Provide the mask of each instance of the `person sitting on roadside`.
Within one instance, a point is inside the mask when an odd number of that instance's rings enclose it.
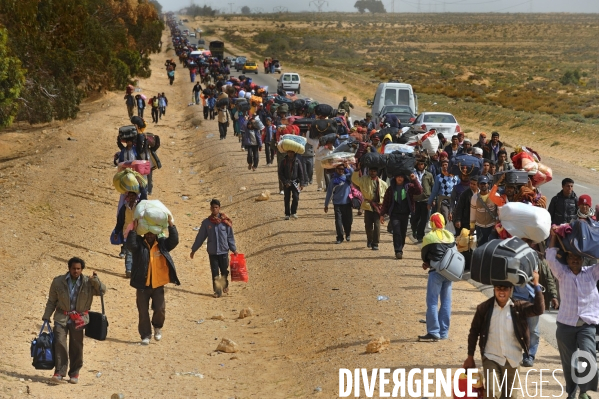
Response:
[[[427,310],[426,315],[426,322],[427,334],[418,337],[418,341],[435,342],[448,338],[448,331],[450,326],[452,293],[452,282],[431,267],[431,262],[440,262],[445,255],[445,253],[456,245],[454,235],[445,229],[446,223],[442,214],[438,213],[434,213],[430,218],[430,223],[431,231],[424,236],[421,251],[422,266],[424,270],[429,269],[426,297]],[[440,308],[438,305],[440,301]]]
[[[483,374],[490,379],[485,383],[486,393],[485,397],[493,397],[509,399],[513,397],[512,388],[519,370],[519,364],[522,358],[522,352],[528,353],[530,345],[530,333],[527,318],[542,315],[545,309],[542,288],[539,284],[539,273],[534,270],[532,284],[535,294],[534,303],[518,300],[512,301],[513,285],[508,282],[495,284],[493,297],[478,305],[471,325],[468,337],[468,355],[462,367],[466,369],[476,368],[474,357],[478,341],[482,358]],[[564,369],[570,369],[569,364]],[[502,383],[502,389],[498,386]]]

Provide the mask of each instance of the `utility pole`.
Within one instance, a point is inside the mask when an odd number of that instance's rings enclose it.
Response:
[[[325,4],[328,6],[328,1],[324,0],[313,0],[309,3],[310,7],[313,3],[317,8],[318,12],[322,12],[322,9]]]
[[[533,0],[529,0],[529,13],[532,13],[533,11]]]
[[[395,13],[395,0],[391,0],[391,12],[394,13]]]
[[[417,12],[420,13],[421,11],[421,0],[418,0],[417,7]]]
[[[228,3],[228,4],[230,7],[230,13],[233,14],[233,5],[236,3]]]

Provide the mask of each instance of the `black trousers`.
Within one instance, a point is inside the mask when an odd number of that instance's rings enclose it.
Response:
[[[351,204],[343,204],[341,205],[334,205],[335,227],[336,225],[337,240],[343,240],[345,232],[345,237],[351,236],[351,229],[353,221],[353,214]]]
[[[159,119],[159,111],[157,107],[152,107],[151,111],[152,119],[154,123],[158,123]]]
[[[209,108],[208,106],[204,106],[203,109],[203,115],[205,120],[208,119],[209,112]]]
[[[411,225],[412,231],[415,235],[418,240],[421,240],[424,236],[424,232],[426,224],[429,220],[429,212],[427,206],[427,201],[419,201],[415,203],[415,212],[411,218]]]
[[[265,152],[267,164],[272,164],[274,160],[275,156],[275,151],[276,143],[273,139],[273,141],[269,143],[265,143]]]
[[[389,222],[392,228],[393,232],[393,241],[394,249],[395,253],[403,253],[403,249],[405,245],[406,236],[409,218],[409,214],[391,214]]]
[[[364,220],[366,233],[368,242],[375,246],[378,246],[380,241],[380,217],[379,213],[371,211],[364,210]]]
[[[289,216],[293,214],[296,214],[298,206],[299,200],[299,192],[292,183],[289,187],[284,187],[284,193],[285,215]]]
[[[225,121],[225,123],[218,122],[219,127],[220,137],[222,139],[226,138],[227,131],[228,125]]]
[[[314,156],[305,156],[307,157],[302,156],[301,159],[302,164],[306,173],[307,179],[310,184],[311,184],[313,180],[314,160]]]
[[[213,290],[216,292],[215,280],[220,276],[225,278],[226,283],[224,288],[228,288],[228,277],[229,273],[228,268],[229,263],[228,262],[228,254],[223,254],[221,255],[209,255],[209,260],[211,269],[213,286]]]
[[[259,159],[259,146],[257,145],[252,145],[250,146],[246,146],[247,153],[247,161],[248,165],[252,165],[255,169],[256,168],[258,167]]]

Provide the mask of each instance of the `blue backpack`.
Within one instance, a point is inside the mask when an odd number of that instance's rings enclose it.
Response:
[[[44,321],[38,337],[31,342],[31,355],[33,359],[32,365],[39,370],[52,370],[55,366],[54,336],[50,326],[49,321]],[[44,332],[45,327],[47,326],[48,332]]]

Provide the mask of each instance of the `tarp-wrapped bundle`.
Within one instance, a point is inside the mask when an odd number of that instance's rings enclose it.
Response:
[[[149,232],[159,235],[168,229],[168,219],[170,215],[173,224],[175,222],[171,212],[169,211],[167,207],[158,200],[142,200],[136,207],[134,214],[134,219],[138,221],[136,232],[140,235],[143,235]]]
[[[278,146],[279,151],[283,152],[292,151],[298,154],[304,154],[307,141],[305,137],[293,135],[285,135],[281,136],[281,140],[279,141]]]
[[[406,153],[414,153],[414,147],[406,144],[402,144],[390,143],[386,145],[384,151],[385,154],[390,154],[396,151]]]
[[[339,165],[344,165],[342,164],[348,163],[352,164],[356,162],[355,161],[354,153],[348,152],[333,152],[333,153],[322,158],[321,164],[324,169],[333,169]]]
[[[342,143],[336,148],[335,148],[333,152],[336,153],[350,153],[355,154],[358,148],[359,144],[359,142],[355,141],[351,138]],[[322,136],[325,137],[327,136]]]
[[[546,209],[531,205],[519,202],[510,202],[499,208],[498,209],[499,219],[503,227],[511,235],[516,237],[529,239],[536,243],[544,241],[549,236],[551,225],[551,217],[549,213]]]
[[[599,258],[599,223],[594,221],[576,220],[570,223],[571,228],[560,241],[563,247],[566,251],[585,258]],[[559,257],[558,260],[563,261]]]
[[[386,167],[387,159],[386,155],[370,152],[363,155],[360,159],[362,166],[370,168],[376,168],[381,169]]]
[[[393,177],[400,176],[409,176],[413,172],[415,165],[416,159],[413,153],[395,152],[387,155],[387,161],[386,170],[388,175]]]
[[[113,178],[113,184],[115,188],[119,193],[124,194],[131,192],[140,193],[140,187],[147,187],[147,181],[143,175],[138,172],[128,168],[116,173]]]
[[[451,167],[450,173],[456,176],[460,176],[464,171],[466,175],[473,176],[477,176],[480,171],[480,163],[479,158],[471,155],[460,155],[455,157]],[[463,171],[462,168],[466,168]]]

